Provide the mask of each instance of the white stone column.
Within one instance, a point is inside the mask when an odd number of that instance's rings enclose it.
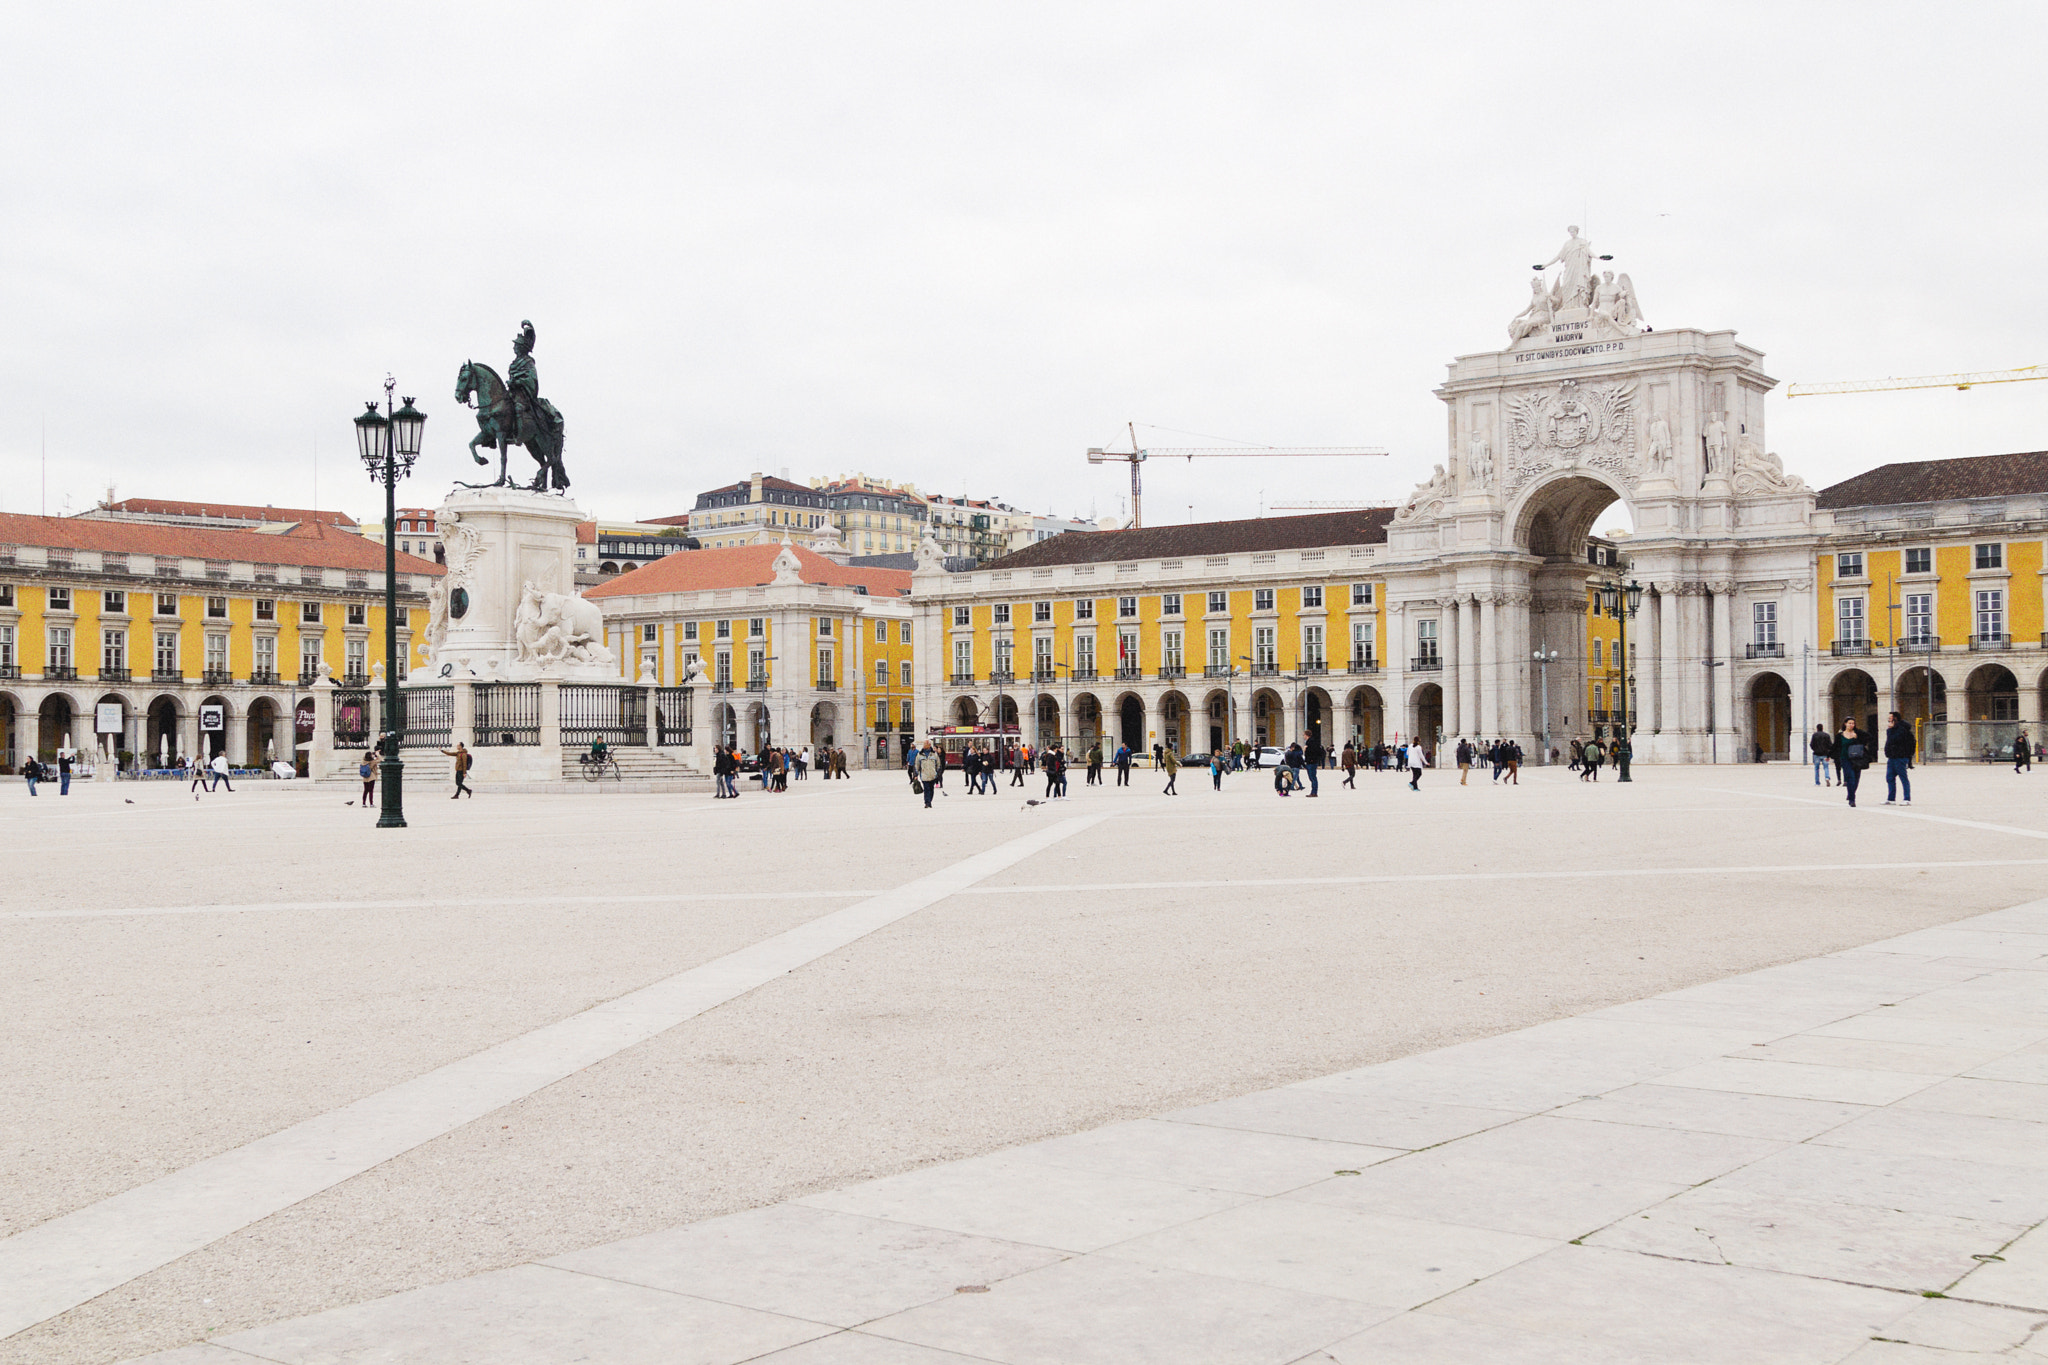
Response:
[[[1530,665],[1533,643],[1530,621],[1532,594],[1526,591],[1507,594],[1507,630],[1505,675],[1508,712],[1504,719],[1509,734],[1528,747],[1532,728],[1530,721],[1534,703],[1531,693]]]
[[[1706,761],[1716,747],[1707,724],[1709,670],[1703,665],[1711,657],[1709,607],[1704,583],[1686,584],[1681,592],[1682,636],[1685,643],[1679,665],[1681,695],[1684,699],[1685,729],[1694,736],[1692,761]]]
[[[1462,696],[1462,662],[1460,625],[1463,615],[1460,601],[1455,597],[1438,598],[1440,647],[1442,652],[1443,725],[1451,736],[1463,734],[1460,723]]]
[[[1383,699],[1383,728],[1397,730],[1404,738],[1409,734],[1410,722],[1407,699],[1408,681],[1408,657],[1403,652],[1409,645],[1406,623],[1406,602],[1389,601],[1387,605],[1387,621],[1386,638],[1381,641],[1387,686]],[[1247,725],[1253,724],[1252,713],[1247,710]]]
[[[1734,703],[1734,625],[1733,608],[1735,583],[1723,580],[1712,583],[1714,640],[1712,657],[1723,665],[1713,670],[1714,675],[1716,724],[1723,736],[1732,739],[1742,733],[1744,727],[1739,724]],[[1742,754],[1724,752],[1723,757],[1731,761],[1741,761]],[[1739,742],[1722,746],[1725,751],[1740,748]]]
[[[1478,733],[1478,721],[1480,692],[1477,638],[1477,602],[1470,594],[1460,594],[1457,628],[1459,652],[1459,680],[1457,730],[1462,735],[1470,737]]]
[[[1662,655],[1659,630],[1661,611],[1661,598],[1646,592],[1639,619],[1639,629],[1635,637],[1639,647],[1639,656],[1647,662],[1638,672],[1637,699],[1640,732],[1647,735],[1656,733],[1662,726],[1662,713],[1659,692],[1659,661]]]
[[[473,681],[465,678],[452,679],[451,727],[449,744],[452,749],[457,742],[475,748],[475,697]]]
[[[1479,731],[1481,737],[1491,739],[1499,737],[1503,722],[1501,702],[1503,691],[1503,676],[1501,664],[1499,608],[1503,599],[1499,593],[1489,593],[1479,597],[1480,609],[1479,641],[1481,665]]]
[[[308,777],[315,779],[331,776],[335,752],[334,729],[333,683],[324,675],[315,680],[310,689],[314,704],[314,726],[308,760]],[[173,749],[177,751],[179,740],[174,737]]]
[[[1663,733],[1675,736],[1684,726],[1684,714],[1677,669],[1681,656],[1681,613],[1678,585],[1674,580],[1657,584],[1659,609],[1659,650],[1657,663],[1660,721]],[[1666,744],[1664,757],[1669,761],[1680,757],[1675,738]]]
[[[560,780],[562,776],[563,749],[561,735],[560,685],[558,680],[544,679],[539,682],[539,732],[538,761],[546,780]]]

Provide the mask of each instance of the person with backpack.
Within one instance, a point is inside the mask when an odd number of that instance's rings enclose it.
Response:
[[[939,784],[941,773],[941,761],[928,740],[919,752],[915,765],[916,789],[922,792],[925,809],[930,809]]]
[[[1172,747],[1163,747],[1160,751],[1161,757],[1160,761],[1167,775],[1166,782],[1161,794],[1173,795],[1177,793],[1176,784],[1177,774],[1181,765]]]
[[[1830,775],[1834,756],[1834,741],[1825,728],[1824,724],[1817,722],[1813,734],[1808,741],[1812,761],[1815,785],[1833,786]]]
[[[1209,766],[1213,790],[1220,793],[1222,789],[1222,780],[1228,761],[1223,751],[1217,751],[1210,755]]]
[[[442,755],[452,757],[455,782],[455,790],[450,799],[459,799],[465,792],[473,798],[474,791],[466,786],[466,775],[471,766],[472,756],[463,742],[458,741],[454,750],[441,750]]]
[[[1854,809],[1862,771],[1870,763],[1870,749],[1867,740],[1860,732],[1854,718],[1843,721],[1843,728],[1834,740],[1834,758],[1846,793],[1848,806]]]
[[[366,751],[358,767],[358,775],[363,784],[360,805],[368,809],[373,803],[376,778],[375,760],[372,753]]]

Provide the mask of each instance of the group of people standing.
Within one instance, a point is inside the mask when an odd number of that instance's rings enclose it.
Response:
[[[1843,787],[1849,807],[1855,807],[1862,773],[1876,759],[1875,740],[1861,731],[1856,720],[1846,718],[1837,732],[1830,734],[1824,724],[1817,723],[1808,743],[1816,785]],[[1886,763],[1886,805],[1911,804],[1910,770],[1917,755],[1917,736],[1898,711],[1891,711],[1882,740],[1882,754]]]
[[[1490,768],[1493,782],[1519,786],[1519,769],[1526,755],[1520,746],[1506,739],[1472,741],[1461,737],[1456,744],[1455,757],[1460,773],[1460,786],[1468,785],[1469,771],[1474,766]]]
[[[847,779],[849,775],[845,749],[836,746],[804,747],[797,749],[769,746],[760,751],[756,761],[756,776],[764,792],[786,792],[791,779],[806,780],[814,766],[824,779]],[[738,795],[737,781],[746,764],[746,753],[737,747],[718,745],[713,750],[713,773],[718,799],[736,799]]]
[[[55,779],[59,782],[59,796],[68,796],[75,750],[65,747],[57,750],[55,764],[46,764],[33,754],[26,759],[21,768],[30,796],[36,796],[39,782]]]

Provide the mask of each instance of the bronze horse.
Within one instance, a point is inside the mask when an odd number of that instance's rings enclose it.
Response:
[[[458,373],[455,393],[456,401],[475,406],[480,432],[468,445],[477,464],[488,466],[488,457],[477,450],[478,446],[496,446],[500,460],[500,475],[494,483],[467,487],[516,487],[507,470],[509,446],[522,445],[540,466],[529,491],[565,491],[570,484],[562,463],[564,424],[560,413],[546,398],[536,398],[537,410],[523,421],[513,396],[497,373],[484,363],[466,360]]]

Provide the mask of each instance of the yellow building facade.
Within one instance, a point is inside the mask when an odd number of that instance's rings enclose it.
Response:
[[[50,759],[64,746],[110,758],[127,751],[144,765],[223,752],[238,766],[294,760],[300,713],[311,723],[309,689],[325,669],[339,685],[365,685],[384,668],[383,549],[348,531],[307,526],[266,531],[204,529],[117,520],[0,515],[0,730],[7,770],[14,771],[30,754]],[[427,625],[426,586],[442,570],[427,560],[400,555],[400,667]]]

